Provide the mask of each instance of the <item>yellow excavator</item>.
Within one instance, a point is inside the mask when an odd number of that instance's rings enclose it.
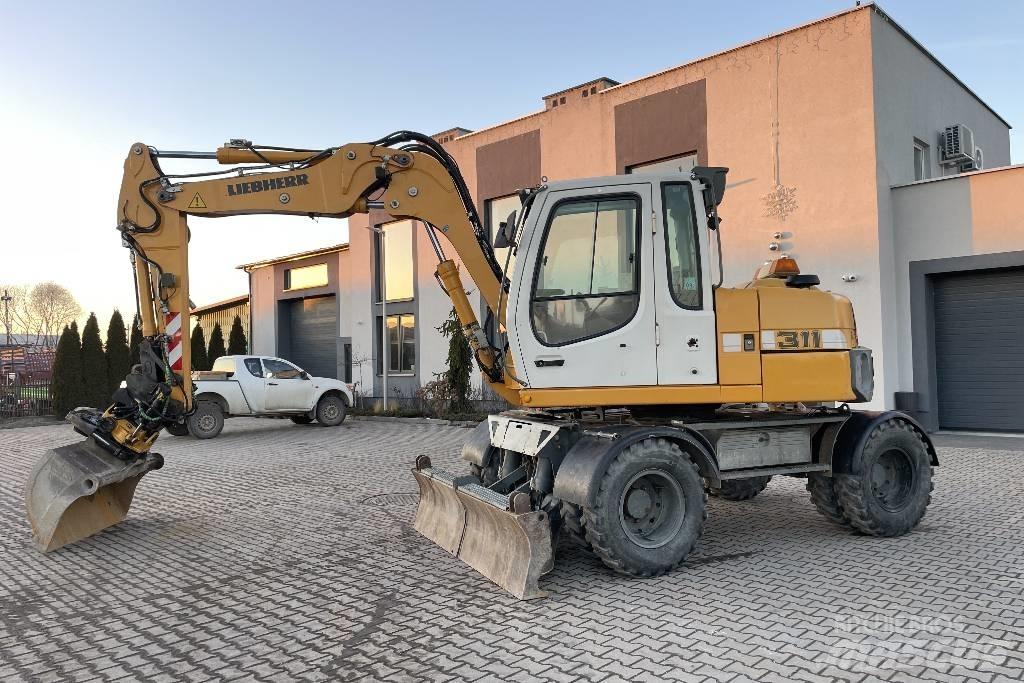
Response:
[[[429,136],[401,130],[378,140],[316,150],[259,145],[235,139],[214,152],[173,152],[138,143],[129,148],[117,209],[117,229],[132,258],[143,337],[139,361],[106,409],[78,408],[66,417],[86,440],[45,453],[25,487],[28,514],[38,547],[45,552],[81,540],[124,519],[140,478],[164,464],[153,448],[161,429],[179,430],[196,408],[183,329],[189,314],[188,215],[215,217],[261,213],[340,218],[377,209],[393,219],[414,219],[423,225],[438,256],[437,280],[452,302],[485,382],[512,407],[478,425],[462,449],[468,472],[451,474],[419,456],[412,471],[421,491],[415,529],[520,599],[543,596],[538,579],[553,567],[556,541],[563,534],[585,546],[617,573],[656,576],[683,564],[703,532],[708,494],[731,500],[751,499],[775,476],[805,477],[813,504],[833,523],[876,536],[902,535],[918,525],[930,500],[932,467],[939,463],[926,432],[905,413],[852,411],[848,404],[872,400],[872,351],[859,345],[852,306],[846,298],[820,289],[817,276],[801,273],[793,258],[781,257],[763,264],[748,283],[723,287],[719,208],[725,194],[727,169],[721,167],[543,183],[520,191],[521,207],[499,226],[492,244],[456,162]],[[173,176],[160,170],[160,158],[215,159],[231,169]],[[480,321],[462,279],[467,274],[487,305]],[[453,248],[462,266],[444,253]]]

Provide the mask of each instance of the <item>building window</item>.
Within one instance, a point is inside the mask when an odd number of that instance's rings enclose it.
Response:
[[[697,165],[697,156],[695,152],[690,154],[682,155],[634,165],[627,167],[626,173],[649,173],[679,171],[684,172],[688,172]]]
[[[284,290],[294,290],[320,287],[328,285],[328,268],[326,263],[288,269],[284,271]]]
[[[491,199],[485,202],[485,214],[488,233],[493,245],[495,237],[499,232],[501,223],[506,221],[512,211],[521,212],[522,204],[517,194],[508,196]],[[495,257],[500,267],[505,268],[505,262],[508,257],[509,248],[495,249]],[[514,256],[509,260],[509,273],[513,270],[515,261]]]
[[[546,346],[559,346],[601,335],[622,327],[634,317],[639,303],[639,284],[638,251],[640,206],[638,198],[631,196],[569,201],[558,204],[550,216],[538,264],[531,305],[531,319],[537,339]]]
[[[913,161],[914,165],[914,181],[930,179],[930,154],[929,145],[915,138],[914,143]]]
[[[680,307],[695,310],[702,309],[702,300],[697,227],[691,187],[688,183],[667,183],[662,185],[662,191],[667,257],[669,288],[673,298]]]
[[[381,226],[384,231],[384,263],[381,269],[380,256],[380,245],[381,235],[377,233],[378,295],[382,289],[385,293],[388,301],[412,300],[414,296],[413,235],[413,220],[404,220]]]
[[[410,314],[402,314],[398,315],[389,315],[387,319],[388,363],[388,374],[413,374],[416,369],[415,316]],[[377,374],[382,374],[381,370],[383,354],[379,354],[377,364]]]
[[[343,345],[343,381],[350,384],[352,381],[352,343],[347,343]]]

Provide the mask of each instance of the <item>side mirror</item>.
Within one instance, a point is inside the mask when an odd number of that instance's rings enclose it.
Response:
[[[300,372],[300,378],[304,380],[309,380],[310,378],[309,374],[305,371]]]
[[[506,248],[511,246],[515,246],[515,236],[517,212],[513,210],[504,222],[499,223],[499,229],[495,234],[493,246],[496,248]]]

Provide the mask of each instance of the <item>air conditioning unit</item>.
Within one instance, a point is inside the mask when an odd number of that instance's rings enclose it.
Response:
[[[942,152],[942,165],[957,166],[962,173],[965,166],[971,166],[965,170],[975,170],[975,148],[973,130],[961,124],[946,127],[941,137],[940,145]]]

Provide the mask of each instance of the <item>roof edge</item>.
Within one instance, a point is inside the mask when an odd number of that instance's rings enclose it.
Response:
[[[958,77],[921,43],[912,36],[906,29],[874,2],[867,5],[882,19],[891,26],[955,82],[1010,130],[1013,126],[997,112],[974,91]]]
[[[339,244],[308,251],[287,255],[239,265],[234,268],[247,271],[255,268],[268,266],[312,257],[336,252],[347,251],[349,248],[349,242]]]
[[[208,311],[216,308],[225,307],[233,304],[237,304],[249,301],[250,295],[248,293],[244,294],[196,307],[190,309],[190,314],[194,315]]]

